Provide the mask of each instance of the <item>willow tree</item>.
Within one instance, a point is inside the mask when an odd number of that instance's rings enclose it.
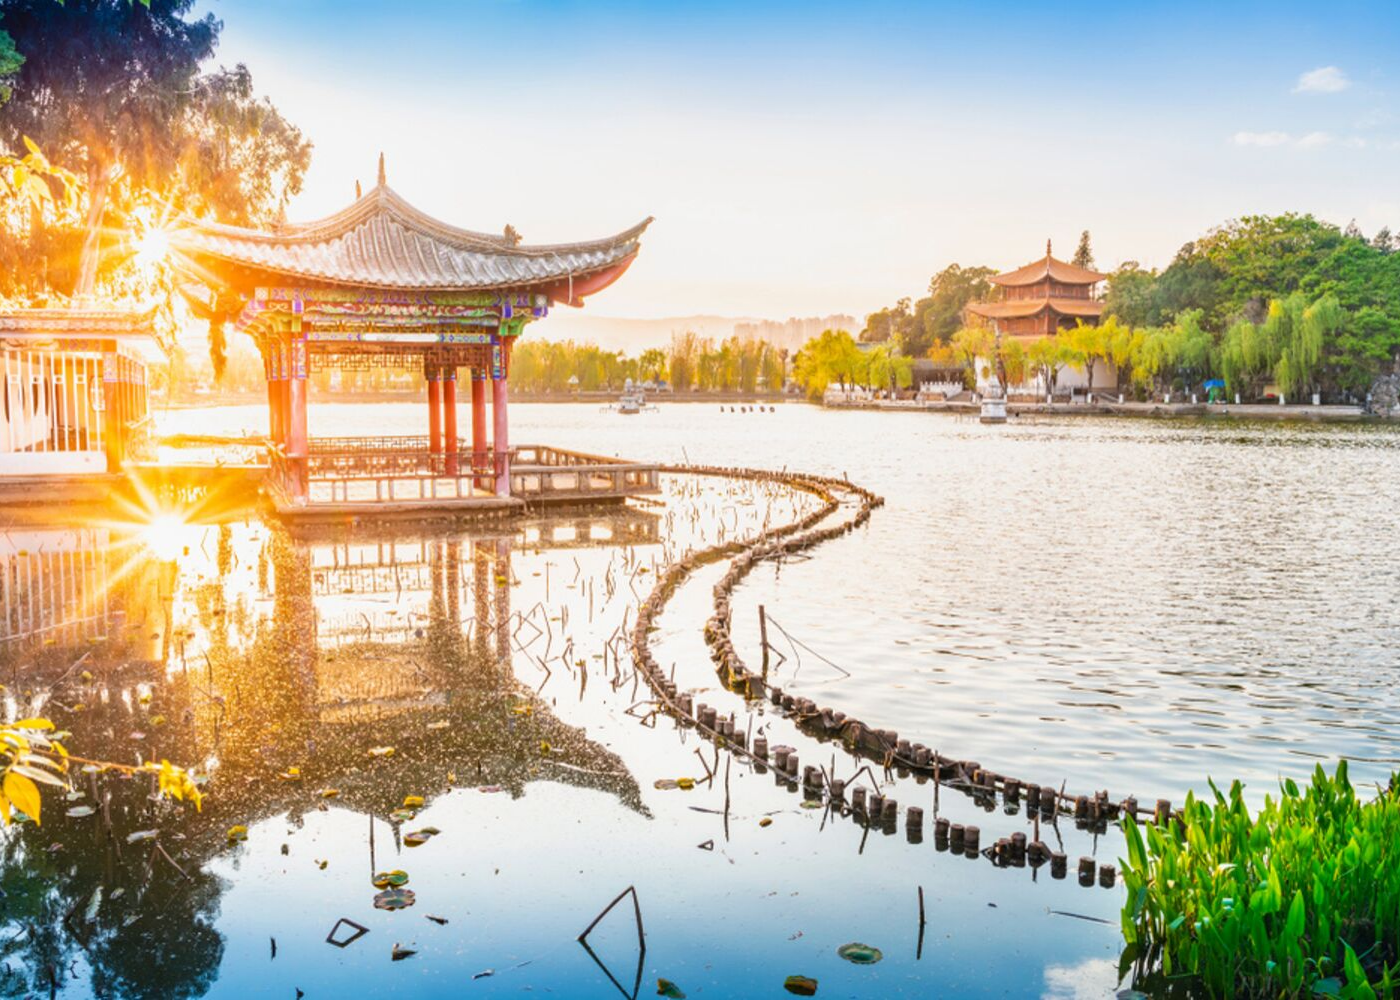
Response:
[[[1316,389],[1323,361],[1325,340],[1336,335],[1345,322],[1345,313],[1335,296],[1330,294],[1309,305],[1301,293],[1295,293],[1284,300],[1271,302],[1268,319],[1264,323],[1265,335],[1277,345],[1277,360],[1274,367],[1274,378],[1284,395],[1301,396]]]
[[[1084,323],[1082,319],[1077,319],[1075,326],[1058,334],[1061,341],[1070,353],[1073,364],[1084,369],[1088,386],[1092,387],[1094,383],[1094,373],[1099,361],[1108,359],[1110,337],[1118,332],[1116,320],[1110,316],[1102,325]]]
[[[995,351],[995,337],[992,331],[984,326],[975,325],[961,327],[951,337],[949,343],[955,358],[968,374],[971,387],[976,385],[976,366],[979,358],[991,358]]]
[[[1057,335],[1040,338],[1032,342],[1027,349],[1027,360],[1030,367],[1042,380],[1048,394],[1053,396],[1059,373],[1070,362],[1070,353]]]
[[[820,398],[831,383],[841,384],[842,388],[864,383],[868,377],[867,360],[848,331],[827,329],[804,345],[794,359],[794,378],[806,391],[810,398]]]
[[[888,345],[880,345],[870,351],[866,358],[866,373],[869,386],[893,390],[897,388],[909,388],[912,384],[912,359],[902,355]]]

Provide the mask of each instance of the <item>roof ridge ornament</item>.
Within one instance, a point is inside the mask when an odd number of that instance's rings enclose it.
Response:
[[[387,186],[386,181],[386,177],[384,153],[382,151],[379,153],[378,170],[378,186],[383,187]]]
[[[1047,238],[1046,249],[1046,257],[1049,258],[1052,256],[1052,242],[1050,238]],[[381,158],[381,184],[382,182],[382,156]]]
[[[360,181],[356,178],[355,185],[355,200],[357,201],[362,198],[362,191]]]
[[[508,246],[514,247],[519,245],[522,241],[522,236],[513,225],[507,224],[504,228],[503,235],[503,239]]]

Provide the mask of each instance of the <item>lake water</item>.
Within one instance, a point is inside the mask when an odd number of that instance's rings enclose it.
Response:
[[[296,538],[253,517],[225,525],[183,525],[134,517],[83,524],[11,524],[4,538],[16,608],[6,608],[12,634],[62,620],[35,641],[7,643],[3,671],[9,717],[43,713],[70,731],[73,752],[123,763],[167,757],[211,772],[204,812],[150,800],[144,780],[78,777],[79,798],[48,797],[42,827],[22,823],[3,832],[0,994],[80,996],[607,996],[655,995],[662,976],[692,997],[782,997],[787,975],[816,977],[820,996],[1111,996],[1117,984],[1120,893],[952,855],[905,833],[865,829],[651,714],[616,638],[659,567],[685,550],[801,515],[811,502],[771,488],[669,477],[661,504],[598,518],[539,518],[499,531],[342,531]],[[760,415],[692,404],[629,417],[569,404],[512,407],[512,438],[625,456],[844,473],[888,498],[864,529],[746,578],[735,594],[735,640],[748,661],[758,660],[757,604],[764,603],[785,660],[778,683],[916,740],[1031,780],[1176,799],[1209,776],[1245,778],[1255,793],[1343,754],[1367,780],[1389,773],[1395,756],[1390,679],[1400,617],[1392,608],[1400,546],[1390,528],[1400,437],[1387,428],[1065,420],[992,427],[930,415],[831,412],[792,403]],[[849,778],[860,763],[719,688],[700,636],[716,566],[678,591],[653,641],[681,685]],[[419,433],[419,406],[311,407],[312,434]],[[1032,826],[1025,814],[942,791],[938,814],[983,827],[983,844]],[[260,408],[234,408],[161,414],[163,431],[230,433],[261,426]],[[1114,863],[1122,841],[1062,823],[1042,836],[1069,854]],[[613,910],[589,938],[598,962],[574,938],[628,885],[635,886],[646,930],[640,963],[630,900]],[[414,906],[377,910],[372,874],[406,870]],[[933,812],[933,786],[891,775],[886,794]],[[882,948],[880,964],[856,967],[835,955],[850,940]],[[65,817],[95,797],[111,792],[112,838],[98,815]],[[324,939],[342,916],[369,931],[342,949]],[[154,829],[169,860],[127,837]],[[917,894],[922,886],[929,918],[920,946]],[[698,779],[694,791],[654,786],[683,776]],[[441,831],[414,848],[405,833]],[[408,795],[425,801],[395,818]]]

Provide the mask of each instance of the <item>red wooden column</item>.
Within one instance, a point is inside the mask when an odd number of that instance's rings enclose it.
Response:
[[[293,498],[304,503],[309,497],[309,441],[307,412],[308,398],[308,364],[306,335],[302,325],[302,318],[295,310],[295,302],[290,346],[289,397],[287,436],[287,453],[292,474]]]
[[[442,386],[440,370],[434,367],[425,367],[425,376],[427,383],[428,421],[428,438],[430,457],[430,467],[436,472],[439,464],[436,460],[436,456],[441,454],[443,449],[442,432]]]
[[[471,373],[472,443],[473,454],[472,458],[474,474],[479,472],[486,465],[488,458],[488,445],[486,423],[486,380],[487,372],[481,368],[472,368]]]
[[[495,457],[495,494],[499,497],[510,496],[508,416],[507,355],[508,349],[501,336],[493,336],[492,359],[493,445]]]
[[[458,439],[456,390],[457,384],[457,371],[454,366],[441,369],[441,389],[443,420],[443,449],[445,456],[445,473],[450,476],[458,476]]]
[[[102,425],[103,442],[108,473],[120,472],[122,460],[122,447],[118,410],[118,361],[114,343],[105,343],[102,358],[102,396],[103,402]]]

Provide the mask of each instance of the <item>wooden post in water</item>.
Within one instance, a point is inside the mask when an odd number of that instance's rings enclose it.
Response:
[[[764,605],[760,604],[758,607],[758,613],[762,653],[762,676],[766,682],[769,666],[769,652],[767,636],[766,617]]]

